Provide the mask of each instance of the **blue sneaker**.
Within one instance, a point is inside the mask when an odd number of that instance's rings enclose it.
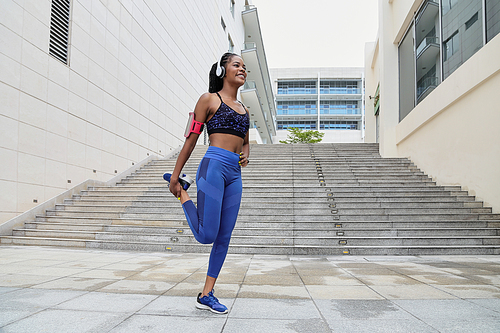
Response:
[[[195,181],[185,174],[182,174],[181,178],[180,176],[179,178],[179,182],[181,185],[183,189],[187,191],[190,186],[190,185]],[[164,180],[165,180],[170,183],[171,175],[171,173],[165,173],[163,176]]]
[[[228,313],[228,308],[224,305],[219,303],[218,299],[213,295],[213,289],[208,295],[200,298],[201,294],[201,293],[198,294],[196,306],[199,309],[204,309],[212,311],[214,313],[220,314],[224,314]]]

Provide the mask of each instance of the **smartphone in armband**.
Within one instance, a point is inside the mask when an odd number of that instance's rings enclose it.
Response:
[[[194,112],[190,112],[187,124],[184,135],[187,139],[191,133],[199,134],[203,133],[204,123],[196,121],[194,118],[195,114]]]

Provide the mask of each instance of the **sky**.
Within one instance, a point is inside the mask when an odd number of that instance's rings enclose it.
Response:
[[[269,68],[310,67],[364,67],[364,50],[366,42],[374,42],[377,36],[378,24],[378,0],[251,0],[257,8],[267,60]]]

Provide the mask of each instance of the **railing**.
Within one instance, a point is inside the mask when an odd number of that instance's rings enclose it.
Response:
[[[278,93],[279,95],[284,94],[315,94],[317,93],[317,89],[315,88],[278,88]]]
[[[417,49],[417,56],[421,55],[420,54],[428,45],[433,44],[439,45],[439,41],[438,37],[427,37],[423,39],[423,40],[420,44]]]
[[[323,94],[359,94],[361,93],[361,89],[357,88],[320,88],[320,93]]]
[[[425,79],[417,86],[417,98],[418,98],[426,91],[430,88],[433,87],[433,88],[437,87],[438,83],[438,77],[429,77]]]
[[[253,10],[251,9],[255,9],[258,8],[254,5],[245,5],[244,8],[243,12]]]
[[[346,108],[323,108],[323,106],[320,110],[321,115],[322,114],[339,115],[357,115],[361,114],[361,110],[358,108],[350,108],[352,109]]]
[[[256,43],[252,42],[248,42],[243,44],[243,50],[247,50],[256,49],[257,47],[256,48]]]
[[[242,90],[258,89],[256,87],[256,85],[255,81],[246,81],[244,85],[243,84],[243,88]]]
[[[299,109],[284,109],[278,108],[277,111],[277,115],[317,115],[317,109],[315,108],[307,109],[303,108]]]

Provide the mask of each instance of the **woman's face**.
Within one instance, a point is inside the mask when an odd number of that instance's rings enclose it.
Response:
[[[234,80],[242,85],[245,83],[247,75],[246,71],[246,67],[244,63],[242,58],[238,56],[234,56],[230,58],[225,67],[226,68],[226,72],[225,79],[228,80]]]

